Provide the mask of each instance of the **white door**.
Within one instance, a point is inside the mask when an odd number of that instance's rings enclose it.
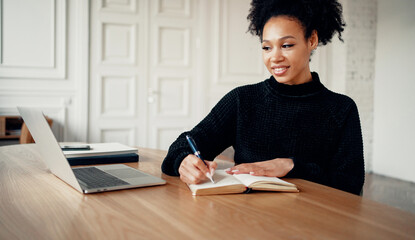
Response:
[[[198,1],[173,1],[151,1],[150,10],[150,15],[149,34],[150,32],[149,56],[148,101],[149,105],[148,144],[149,147],[160,149],[167,149],[180,133],[189,128],[194,124],[197,111],[197,103],[201,97],[196,94],[198,79],[197,73],[198,59],[198,50],[197,46],[199,23],[197,11],[198,7]]]
[[[197,80],[197,65],[198,13],[198,1],[185,0],[179,1],[158,1],[150,0],[128,1],[102,1],[94,0],[91,4],[90,91],[89,142],[118,142],[134,146],[166,149],[179,134],[193,125],[198,111],[192,111],[197,105],[191,103],[200,101],[195,91]]]

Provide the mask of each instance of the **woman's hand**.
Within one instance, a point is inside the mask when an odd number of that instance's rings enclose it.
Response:
[[[210,173],[212,177],[214,172],[217,167],[217,163],[213,161],[205,161],[208,166],[207,168],[203,161],[194,155],[193,154],[189,154],[182,162],[179,168],[180,178],[182,181],[188,184],[198,184],[207,179],[207,174]]]
[[[276,159],[265,161],[260,162],[248,163],[237,165],[231,168],[226,170],[227,173],[232,174],[250,174],[256,176],[282,177],[283,177],[289,172],[293,169],[294,165],[293,160],[289,158],[276,158]]]

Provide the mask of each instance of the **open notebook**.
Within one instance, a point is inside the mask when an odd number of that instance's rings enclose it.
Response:
[[[223,194],[242,193],[247,192],[251,190],[274,191],[283,192],[299,192],[299,191],[295,184],[290,183],[275,177],[254,176],[247,174],[237,174],[233,175],[227,174],[225,170],[216,170],[213,177],[215,184],[209,181],[199,184],[190,184],[188,185],[193,195],[206,195]]]

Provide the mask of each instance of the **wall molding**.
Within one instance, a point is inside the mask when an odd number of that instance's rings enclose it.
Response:
[[[170,5],[172,3],[178,3],[181,5],[172,6],[168,7],[163,5],[169,2],[169,1],[157,0],[156,3],[155,11],[155,15],[158,17],[179,18],[185,18],[189,19],[193,17],[192,16],[190,9],[191,9],[191,1],[189,0],[171,1],[170,0]]]
[[[5,46],[4,35],[5,28],[4,23],[4,0],[1,0],[1,15],[3,16],[0,20],[0,49],[0,78],[36,79],[65,79],[66,75],[67,57],[67,51],[66,53],[67,45],[66,39],[67,27],[67,19],[66,12],[68,11],[66,0],[50,0],[50,7],[52,12],[50,14],[51,19],[49,19],[51,26],[49,34],[52,44],[50,47],[51,55],[51,61],[49,64],[37,66],[23,65],[19,65],[7,63],[7,59],[4,58],[5,50],[8,46]],[[25,39],[25,41],[30,41],[30,39]],[[21,29],[21,31],[26,31],[25,29]]]
[[[112,1],[106,0],[99,0],[99,6],[100,11],[107,12],[115,12],[131,14],[136,14],[137,12],[137,0],[121,1],[110,0]]]

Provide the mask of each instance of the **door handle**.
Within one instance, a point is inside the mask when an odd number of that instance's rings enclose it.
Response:
[[[148,88],[148,97],[147,99],[148,103],[152,104],[153,103],[155,102],[158,95],[159,95],[159,91],[157,91],[152,88]]]

